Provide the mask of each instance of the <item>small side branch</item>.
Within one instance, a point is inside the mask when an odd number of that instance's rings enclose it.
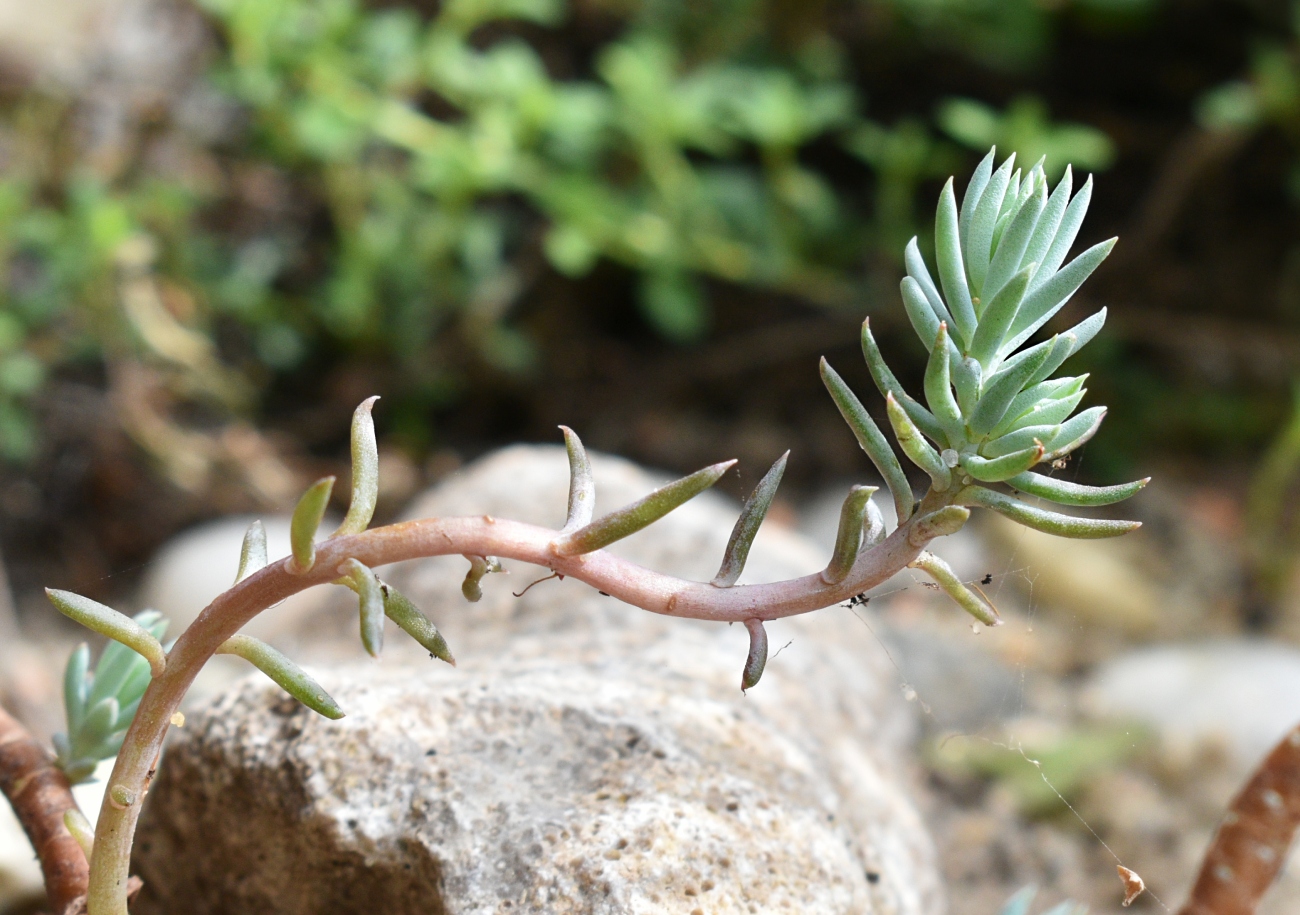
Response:
[[[14,718],[0,707],[0,788],[14,810],[40,861],[50,905],[57,915],[62,915],[87,894],[89,876],[88,862],[80,846],[64,824],[64,816],[70,810],[78,810],[68,779],[55,765],[53,756]]]

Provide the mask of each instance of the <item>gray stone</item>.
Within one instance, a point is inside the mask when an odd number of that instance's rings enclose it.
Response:
[[[1139,720],[1152,726],[1168,750],[1185,757],[1209,743],[1227,750],[1236,768],[1243,773],[1254,766],[1300,719],[1300,652],[1288,646],[1261,641],[1235,640],[1139,649],[1102,665],[1091,675],[1082,695],[1084,707],[1095,715]]]
[[[572,580],[543,582],[518,599],[511,595],[545,572],[507,562],[508,575],[488,576],[481,603],[467,606],[458,592],[465,561],[426,560],[384,572],[439,622],[460,662],[458,670],[431,661],[394,630],[383,662],[317,668],[318,677],[349,714],[341,723],[320,720],[256,679],[193,715],[170,747],[145,812],[136,863],[148,886],[141,912],[575,912],[776,912],[926,915],[943,910],[932,846],[908,797],[899,755],[914,733],[911,709],[892,685],[888,663],[859,622],[840,608],[769,625],[773,655],[761,684],[744,697],[737,686],[748,639],[740,627],[667,619],[627,607]],[[558,526],[563,519],[567,474],[561,449],[519,447],[498,453],[469,468],[414,505],[412,516],[486,513]],[[709,494],[617,546],[618,551],[656,569],[699,579],[714,574],[736,507]],[[745,582],[804,575],[825,563],[823,552],[775,525],[755,542]],[[661,482],[623,461],[593,455],[601,511],[632,500]],[[347,645],[324,638],[326,619],[314,622],[316,660],[357,654],[354,606],[334,623]]]

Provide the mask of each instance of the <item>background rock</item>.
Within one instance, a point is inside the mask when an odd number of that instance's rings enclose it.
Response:
[[[1082,695],[1083,707],[1094,715],[1134,719],[1153,726],[1168,751],[1186,758],[1209,745],[1226,750],[1243,778],[1300,719],[1300,650],[1264,641],[1236,640],[1186,645],[1172,645],[1134,651],[1101,665],[1090,677]]]
[[[743,697],[737,686],[748,639],[739,627],[671,620],[629,608],[574,581],[548,581],[515,598],[538,570],[508,562],[508,575],[488,577],[482,603],[466,606],[458,591],[465,563],[458,558],[428,560],[384,573],[437,619],[462,665],[457,671],[431,662],[400,633],[390,631],[388,656],[379,664],[320,669],[319,676],[350,717],[326,723],[254,680],[191,718],[169,751],[145,813],[136,863],[151,893],[141,911],[294,912],[683,912],[938,913],[942,904],[932,846],[907,796],[898,756],[914,729],[882,654],[852,614],[835,609],[769,626],[774,655],[760,686]],[[563,519],[567,472],[562,449],[516,447],[480,461],[417,502],[410,515],[493,514],[557,526]],[[685,577],[712,577],[736,510],[712,494],[694,501],[616,548],[645,565]],[[800,537],[771,525],[757,539],[744,581],[808,574],[826,559]],[[318,660],[357,655],[355,604],[298,632],[305,656]],[[600,512],[632,500],[661,482],[623,461],[594,456]]]

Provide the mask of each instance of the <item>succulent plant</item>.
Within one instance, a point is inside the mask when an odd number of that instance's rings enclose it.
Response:
[[[937,505],[987,507],[1031,528],[1068,537],[1093,538],[1119,535],[1140,526],[1135,522],[1091,519],[1045,510],[983,485],[1004,483],[1015,490],[1068,507],[1105,506],[1129,497],[1146,485],[1146,479],[1111,487],[1088,487],[1033,471],[1039,464],[1055,465],[1094,436],[1107,411],[1099,405],[1074,413],[1086,395],[1086,376],[1052,378],[1052,373],[1096,335],[1105,322],[1106,309],[1035,345],[1025,346],[1062,308],[1113,248],[1115,238],[1092,246],[1066,263],[1091,198],[1091,178],[1075,193],[1070,169],[1050,193],[1041,160],[1022,177],[1012,154],[997,169],[992,149],[973,173],[959,208],[951,178],[939,197],[935,234],[937,284],[914,238],[906,245],[902,298],[912,326],[929,353],[922,402],[906,393],[884,360],[866,320],[862,329],[862,349],[872,377],[886,401],[888,418],[903,453],[930,476],[931,490],[921,507],[938,516]],[[822,378],[864,448],[892,490],[900,525],[910,517],[916,505],[906,476],[880,430],[839,375],[823,359]],[[961,584],[942,561],[926,552],[912,564],[930,574],[960,604],[986,623],[993,621],[994,610]],[[959,526],[965,518],[952,513],[944,524]]]
[[[1095,434],[1105,409],[1095,406],[1072,416],[1085,394],[1084,377],[1052,379],[1050,374],[1100,330],[1105,311],[1043,342],[1022,348],[1059,311],[1110,250],[1113,239],[1064,262],[1086,211],[1091,184],[1073,196],[1069,171],[1050,195],[1041,161],[1022,178],[1011,157],[995,171],[992,151],[975,172],[959,212],[951,179],[940,196],[936,226],[936,285],[914,238],[905,251],[904,305],[929,355],[923,404],[903,391],[863,323],[863,351],[902,452],[928,474],[932,485],[919,502],[894,450],[855,394],[823,359],[821,375],[845,420],[891,491],[899,525],[889,534],[869,486],[852,486],[844,501],[832,556],[822,572],[783,582],[739,584],[749,550],[780,483],[789,453],[778,459],[743,506],[715,577],[707,583],[675,579],[605,552],[605,547],[648,526],[716,483],[735,462],[712,464],[601,517],[594,517],[595,479],[579,436],[563,426],[571,475],[567,522],[558,531],[494,517],[428,518],[370,530],[378,489],[378,458],[370,397],[353,413],[351,505],[343,522],[329,538],[314,540],[336,482],[334,476],[315,481],[300,499],[290,526],[291,556],[268,562],[265,531],[254,522],[245,538],[235,585],[215,599],[169,650],[158,642],[157,616],[131,618],[70,591],[47,591],[59,611],[118,642],[106,652],[93,687],[85,679],[88,652],[79,649],[68,670],[69,734],[59,745],[69,773],[88,774],[99,759],[121,746],[94,838],[74,816],[91,858],[86,892],[90,915],[125,915],[131,843],[142,800],[170,721],[199,668],[215,653],[240,655],[317,713],[336,719],[344,712],[312,678],[279,652],[238,631],[251,617],[308,586],[334,583],[357,594],[361,641],[367,653],[380,654],[386,616],[437,658],[455,663],[434,623],[372,569],[424,556],[460,554],[471,563],[461,591],[470,602],[482,597],[484,576],[500,569],[496,556],[531,563],[654,613],[718,622],[743,623],[751,645],[739,680],[742,691],[758,685],[769,654],[765,623],[859,598],[907,566],[924,571],[963,608],[987,626],[1002,619],[976,586],[969,586],[927,548],[931,541],[962,528],[975,505],[990,508],[1034,529],[1072,537],[1110,537],[1134,529],[1135,522],[1090,519],[1048,511],[991,488],[999,484],[1067,506],[1101,506],[1129,497],[1147,481],[1096,489],[1033,472],[1033,467],[1065,457]],[[120,731],[138,705],[138,713],[124,741]],[[1022,915],[1028,899],[1007,910]]]
[[[64,677],[64,693],[67,733],[56,733],[52,739],[56,750],[57,762],[73,785],[90,780],[99,762],[116,756],[133,718],[139,702],[151,680],[150,663],[146,658],[120,641],[110,640],[103,651],[93,673],[89,673],[90,648],[82,642],[69,658]],[[155,640],[161,638],[169,623],[155,610],[146,610],[133,617],[134,623]]]

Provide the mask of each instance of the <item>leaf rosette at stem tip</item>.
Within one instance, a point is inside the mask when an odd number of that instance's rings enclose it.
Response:
[[[1107,410],[1097,405],[1075,412],[1087,397],[1086,376],[1052,378],[1053,374],[1103,328],[1105,308],[1065,331],[1033,342],[1109,254],[1117,239],[1099,242],[1070,258],[1091,198],[1091,177],[1075,192],[1071,169],[1050,189],[1041,160],[1026,170],[1017,168],[1014,153],[999,165],[992,149],[972,174],[959,205],[952,178],[940,194],[935,226],[935,273],[928,267],[915,238],[906,246],[901,294],[910,323],[929,354],[921,401],[908,396],[884,360],[866,321],[861,343],[873,380],[887,401],[889,419],[902,453],[930,476],[932,496],[947,504],[989,508],[1030,527],[1063,536],[1085,538],[1115,536],[1139,526],[1135,523],[1083,518],[1034,506],[990,487],[1003,484],[1038,499],[1076,507],[1106,505],[1135,495],[1148,480],[1107,487],[1091,487],[1057,480],[1033,469],[1044,462],[1056,466],[1096,434]],[[842,411],[849,398],[836,375],[831,386]],[[878,440],[868,452],[884,468]],[[857,418],[855,433],[860,425],[875,433],[871,420]],[[900,485],[881,469],[893,491]]]

